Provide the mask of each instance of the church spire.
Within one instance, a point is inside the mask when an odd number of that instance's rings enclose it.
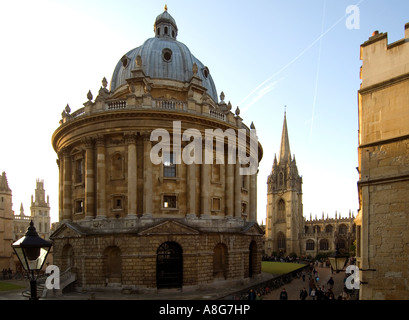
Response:
[[[283,163],[287,161],[291,156],[289,141],[287,125],[286,116],[286,110],[284,113],[284,119],[282,132],[281,143],[279,161],[279,163]]]

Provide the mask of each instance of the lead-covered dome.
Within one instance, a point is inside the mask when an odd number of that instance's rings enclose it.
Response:
[[[156,18],[154,26],[155,37],[146,40],[143,45],[131,50],[123,56],[117,64],[113,73],[110,85],[110,91],[113,92],[117,89],[126,84],[126,79],[133,77],[131,71],[135,68],[138,55],[142,63],[141,67],[146,76],[152,78],[167,79],[185,82],[189,82],[193,76],[193,67],[195,63],[198,68],[197,76],[201,78],[202,84],[207,90],[208,95],[217,103],[218,101],[216,88],[208,68],[190,52],[187,46],[177,40],[178,29],[175,21],[171,15],[167,12],[166,6],[165,11]]]

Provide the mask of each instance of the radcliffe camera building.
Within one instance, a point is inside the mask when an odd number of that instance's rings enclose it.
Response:
[[[78,288],[98,288],[111,287],[150,290],[165,288],[194,288],[244,280],[261,274],[262,231],[257,222],[257,174],[243,175],[241,171],[249,168],[238,160],[235,150],[243,146],[246,157],[251,154],[251,141],[255,141],[256,171],[262,156],[262,146],[254,139],[255,128],[244,124],[238,108],[232,111],[231,102],[225,102],[223,92],[218,96],[209,68],[194,56],[187,46],[177,40],[178,30],[177,24],[165,6],[165,11],[156,18],[153,37],[123,55],[114,69],[109,88],[105,77],[95,99],[90,91],[84,106],[72,113],[68,105],[63,112],[61,121],[52,138],[52,145],[58,156],[59,176],[59,227],[52,235],[55,264],[63,271],[69,268],[76,271]],[[221,140],[222,152],[217,152],[216,140],[210,154],[212,162],[190,163],[180,160],[180,152],[188,156],[206,151],[205,129],[232,133],[236,137],[244,131],[245,143],[240,145],[239,138],[232,143],[228,136]],[[169,134],[170,152],[161,151],[162,161],[158,163],[151,159],[152,150],[158,150],[159,140],[151,138],[158,128]],[[203,139],[199,149],[189,149],[198,134]]]

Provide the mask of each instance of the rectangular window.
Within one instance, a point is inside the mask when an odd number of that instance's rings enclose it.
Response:
[[[164,195],[163,198],[163,208],[172,209],[176,209],[177,207],[177,198],[176,196]]]
[[[83,211],[83,200],[76,200],[75,203],[75,213],[82,213]]]
[[[176,177],[176,170],[175,157],[173,153],[165,153],[163,159],[163,173],[164,177]]]
[[[114,209],[118,210],[123,209],[122,201],[122,197],[114,197],[113,200],[113,209]]]
[[[221,206],[220,202],[221,202],[220,198],[213,198],[212,201],[212,210],[216,211],[220,211]]]

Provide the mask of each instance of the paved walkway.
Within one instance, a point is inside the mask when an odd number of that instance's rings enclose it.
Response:
[[[309,282],[307,274],[304,282],[301,277],[293,279],[291,282],[281,287],[271,291],[269,294],[263,296],[263,300],[279,300],[281,291],[284,287],[287,292],[288,300],[300,300],[300,297],[299,297],[301,289],[305,287],[308,294],[309,290]],[[332,290],[336,299],[342,294],[344,285],[345,272],[341,272],[337,274],[335,272],[332,274],[329,267],[316,267],[319,276],[319,280],[317,284],[322,288],[323,285],[326,290],[330,286],[326,284],[332,275],[334,281],[334,286]],[[312,300],[312,297],[308,296],[306,300]]]
[[[201,290],[186,292],[174,289],[168,291],[164,290],[160,293],[138,294],[123,294],[119,291],[104,292],[96,291],[80,292],[82,293],[74,292],[68,293],[58,297],[46,298],[52,300],[214,300],[228,295],[233,292],[267,280],[274,276],[263,273],[260,277],[241,285],[233,284],[227,284],[203,291]],[[304,286],[309,292],[308,279],[307,275],[304,283],[301,278],[296,278],[282,287],[272,290],[269,294],[262,296],[263,300],[278,300],[283,287],[287,290],[288,300],[299,300],[299,295],[300,291]],[[330,268],[320,267],[315,268],[319,274],[319,279],[318,286],[328,288],[327,282],[332,275],[335,283],[333,289],[335,300],[342,293],[345,275],[345,272],[331,274]],[[28,300],[21,293],[22,289],[12,290],[13,291],[0,292],[0,300]],[[7,280],[3,282],[13,283],[28,287],[29,285],[28,281],[19,281]],[[313,300],[309,296],[306,300]]]

